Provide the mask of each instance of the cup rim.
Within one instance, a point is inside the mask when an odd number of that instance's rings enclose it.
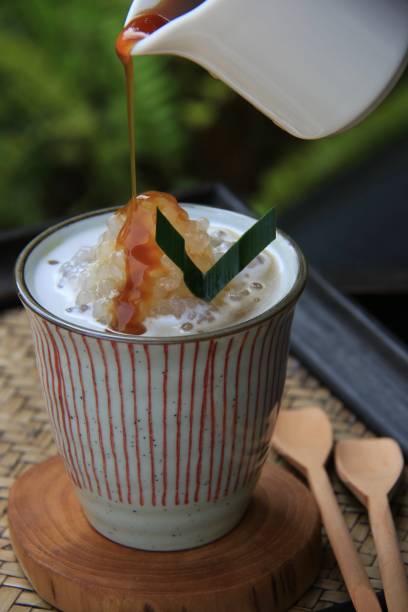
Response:
[[[303,291],[307,280],[307,264],[304,256],[300,248],[294,240],[283,231],[278,230],[279,234],[285,238],[294,249],[298,262],[298,272],[294,283],[287,294],[275,304],[257,316],[241,322],[221,328],[199,333],[182,336],[140,336],[118,332],[114,332],[90,329],[65,320],[46,309],[32,296],[25,280],[25,266],[28,258],[35,248],[46,238],[53,233],[76,222],[92,217],[114,212],[121,206],[115,206],[87,212],[71,217],[48,228],[32,239],[19,255],[15,265],[15,278],[19,297],[24,306],[42,318],[59,327],[84,336],[105,340],[137,344],[179,344],[210,340],[222,337],[227,337],[250,329],[261,324],[295,304]],[[250,218],[250,216],[217,207],[217,210]],[[206,205],[185,203],[180,204],[199,207]]]

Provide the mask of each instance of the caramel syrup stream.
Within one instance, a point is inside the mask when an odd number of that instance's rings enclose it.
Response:
[[[125,215],[125,222],[117,238],[117,246],[124,250],[126,265],[126,283],[114,303],[114,312],[113,329],[135,334],[143,334],[145,329],[140,320],[139,304],[143,298],[148,299],[151,281],[149,274],[149,267],[159,269],[161,255],[149,227],[149,217],[139,203],[137,196],[136,171],[136,156],[134,110],[134,97],[133,93],[134,77],[132,52],[135,45],[144,38],[167,23],[167,19],[156,13],[147,13],[136,16],[122,31],[116,39],[116,52],[124,68],[126,84],[129,147],[130,161],[131,191],[131,199],[122,211]]]
[[[129,146],[130,158],[131,193],[132,199],[135,199],[137,195],[136,172],[136,153],[135,136],[134,113],[134,100],[133,87],[134,83],[133,66],[133,61],[131,60],[124,66],[125,70],[127,103],[128,125]]]
[[[146,13],[138,16],[129,23],[120,33],[116,41],[116,52],[125,70],[128,123],[128,129],[130,156],[131,190],[132,199],[135,199],[137,195],[136,176],[136,161],[135,128],[134,124],[133,67],[132,50],[138,42],[164,25],[169,21],[158,13]]]

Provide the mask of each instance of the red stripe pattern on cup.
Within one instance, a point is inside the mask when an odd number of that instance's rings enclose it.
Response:
[[[265,460],[272,428],[276,418],[284,386],[292,311],[273,316],[271,320],[234,335],[209,340],[163,344],[140,344],[88,337],[56,326],[30,312],[30,317],[41,384],[58,451],[74,484],[78,487],[112,501],[135,506],[174,506],[215,501],[253,485]]]

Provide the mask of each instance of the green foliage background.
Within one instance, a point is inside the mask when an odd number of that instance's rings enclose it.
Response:
[[[129,193],[128,158],[123,72],[114,52],[114,42],[128,8],[128,0],[11,0],[0,4],[0,228],[7,228],[63,216],[82,210],[102,207],[126,201]],[[408,84],[406,78],[380,109],[361,125],[346,133],[320,142],[302,142],[290,137],[199,67],[181,59],[164,57],[144,57],[136,61],[136,120],[139,192],[149,189],[168,190],[206,180],[223,180],[261,211],[273,205],[291,206],[323,181],[372,154],[391,139],[408,131]]]

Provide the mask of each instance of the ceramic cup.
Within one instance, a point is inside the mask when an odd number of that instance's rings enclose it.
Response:
[[[290,329],[295,305],[304,287],[306,272],[304,260],[297,246],[280,232],[277,240],[284,240],[295,253],[298,268],[294,285],[280,302],[256,318],[212,332],[168,338],[156,338],[95,331],[60,318],[41,306],[31,290],[33,266],[50,241],[60,240],[77,222],[93,216],[85,215],[48,230],[28,245],[17,263],[16,274],[20,297],[29,314],[41,384],[56,444],[87,517],[97,531],[120,544],[150,550],[174,550],[195,547],[214,540],[231,530],[243,516],[267,454],[269,441],[281,398],[285,379]],[[217,211],[225,220],[233,219],[247,227],[254,221],[236,213]],[[212,216],[209,208],[194,207],[198,216]]]

